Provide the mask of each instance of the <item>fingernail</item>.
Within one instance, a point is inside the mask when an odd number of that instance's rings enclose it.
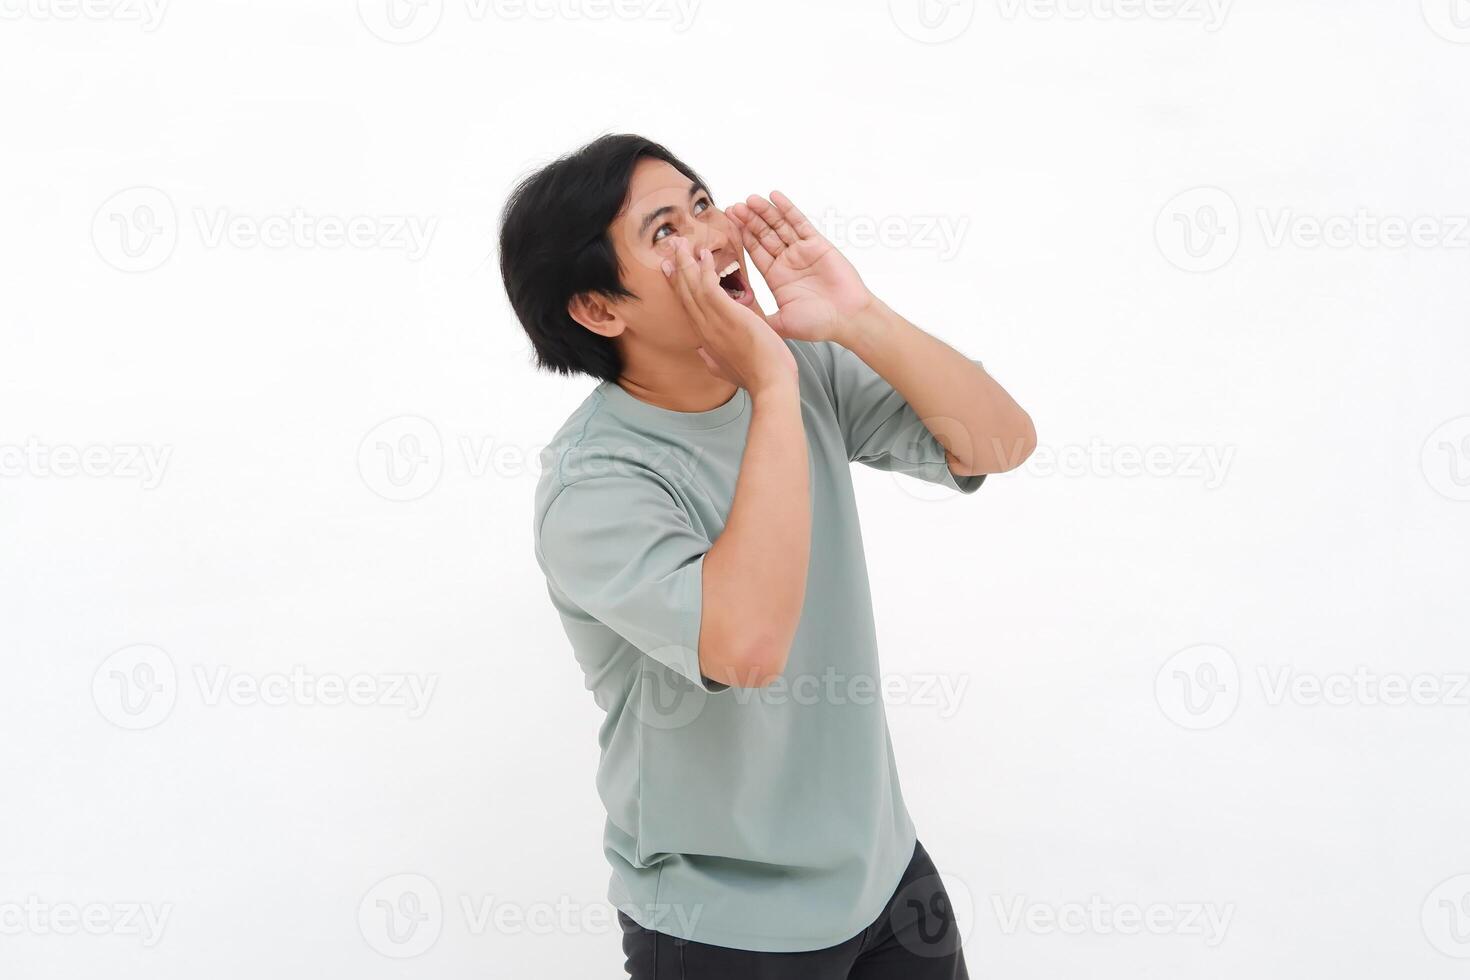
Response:
[[[674,267],[672,262],[665,260],[661,262],[661,269],[666,276],[672,275]]]

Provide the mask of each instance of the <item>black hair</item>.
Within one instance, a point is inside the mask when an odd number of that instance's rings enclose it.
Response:
[[[621,358],[613,341],[581,326],[568,314],[568,302],[583,292],[613,298],[637,298],[621,284],[620,269],[609,228],[625,204],[633,170],[639,161],[648,157],[668,163],[696,183],[703,183],[696,173],[661,145],[638,135],[612,134],[603,136],[544,167],[524,179],[510,195],[503,214],[499,238],[501,274],[510,303],[530,339],[538,366],[564,375],[583,373],[602,380],[615,380],[622,370]]]

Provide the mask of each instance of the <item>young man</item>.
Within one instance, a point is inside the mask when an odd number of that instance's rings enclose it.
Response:
[[[604,137],[530,176],[513,193],[501,227],[501,269],[509,297],[543,368],[591,375],[600,382],[547,446],[535,503],[536,556],[590,690],[605,713],[597,785],[608,812],[604,839],[629,973],[637,980],[688,978],[954,978],[966,976],[957,931],[938,874],[916,835],[902,799],[882,703],[880,665],[849,463],[856,461],[972,493],[987,475],[1019,466],[1036,444],[1031,419],[981,367],[903,319],[870,293],[849,262],[778,192],[720,209],[696,173],[657,143],[620,134]],[[777,310],[766,316],[754,300],[747,256],[774,294]]]

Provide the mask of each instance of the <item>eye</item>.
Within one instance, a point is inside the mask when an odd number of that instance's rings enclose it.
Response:
[[[669,235],[674,234],[678,231],[672,223],[664,223],[654,230],[652,241],[656,244],[661,241]]]
[[[694,214],[698,215],[713,207],[712,202],[706,197],[701,197],[696,201],[693,209]]]

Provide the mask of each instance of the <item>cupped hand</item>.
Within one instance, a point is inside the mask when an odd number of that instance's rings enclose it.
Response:
[[[784,194],[773,190],[770,201],[755,194],[726,210],[741,230],[744,247],[771,290],[779,308],[767,320],[782,335],[800,340],[841,340],[854,317],[871,307],[874,299],[854,267]]]
[[[735,301],[721,288],[712,256],[708,249],[700,249],[697,256],[687,238],[673,238],[674,255],[662,263],[663,272],[670,278],[676,294],[703,342],[698,351],[711,372],[743,388],[754,395],[773,385],[795,384],[797,368],[793,355],[780,336],[758,312]]]

